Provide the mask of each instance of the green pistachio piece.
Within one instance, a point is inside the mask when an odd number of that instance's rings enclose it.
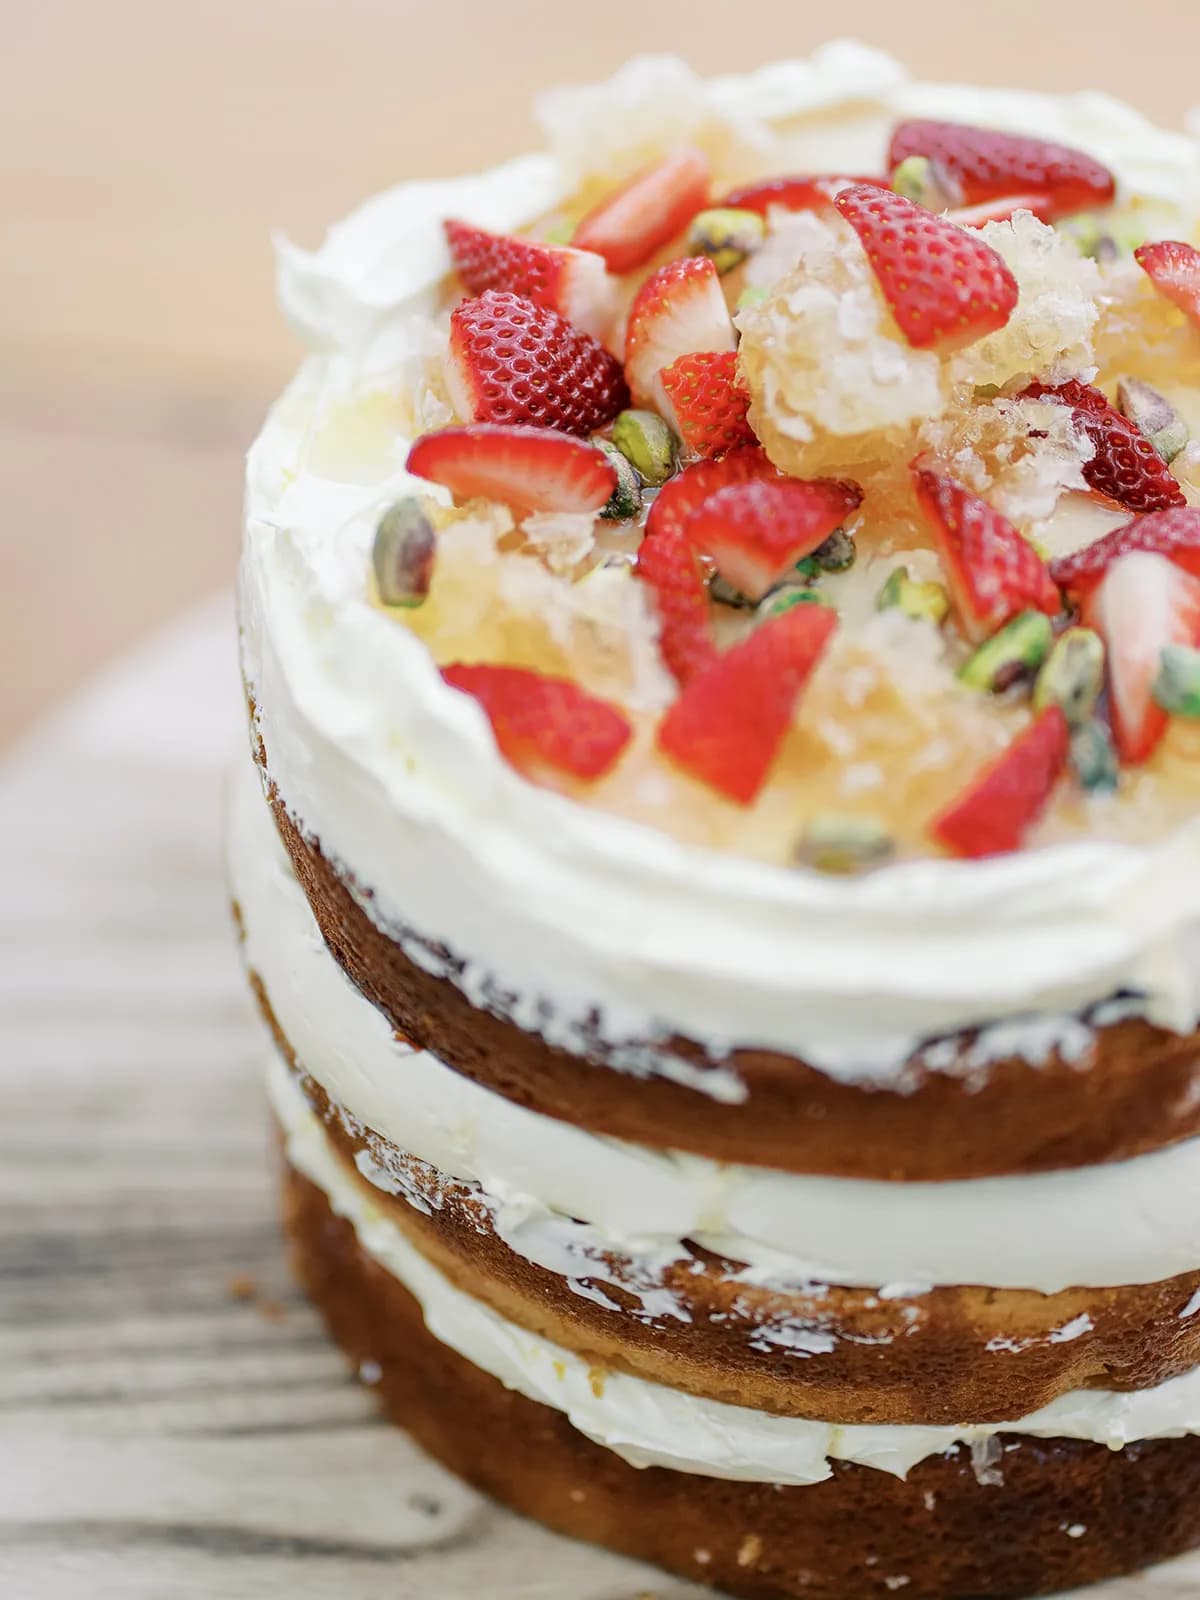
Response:
[[[838,528],[813,552],[811,557],[818,571],[829,572],[839,572],[846,571],[854,565],[857,553],[854,539],[842,528]]]
[[[590,441],[604,453],[615,469],[617,477],[617,485],[612,495],[599,514],[607,520],[621,521],[630,520],[638,515],[642,505],[641,478],[631,461],[611,440],[595,437]]]
[[[1030,610],[1019,614],[976,650],[958,671],[959,679],[970,687],[989,692],[1000,692],[1039,668],[1050,651],[1053,640],[1053,630],[1049,618],[1042,612]]]
[[[912,579],[905,567],[895,568],[877,596],[876,606],[879,611],[896,608],[911,618],[927,620],[939,625],[949,613],[949,596],[944,586],[936,582],[919,582]]]
[[[430,590],[435,561],[436,535],[433,525],[419,497],[409,496],[398,501],[387,510],[378,525],[374,541],[372,559],[379,599],[386,606],[418,607],[423,603]]]
[[[736,301],[735,312],[740,312],[762,304],[769,298],[769,291],[765,288],[748,285],[742,289]]]
[[[1158,673],[1153,686],[1153,696],[1157,704],[1171,715],[1187,718],[1200,718],[1200,650],[1180,645],[1169,645],[1162,651]]]
[[[781,615],[800,604],[815,604],[828,606],[830,602],[815,590],[799,584],[785,583],[771,590],[757,607],[757,614],[760,620],[767,620]]]
[[[892,171],[890,185],[894,192],[932,211],[941,212],[960,205],[963,198],[961,186],[942,165],[924,156],[911,156],[900,162]]]
[[[732,208],[715,208],[697,213],[691,224],[688,236],[689,253],[708,256],[722,275],[739,265],[762,244],[765,233],[765,219],[756,212]]]
[[[1150,385],[1135,378],[1122,377],[1118,384],[1118,406],[1123,415],[1148,439],[1166,462],[1172,462],[1190,440],[1190,430],[1184,418],[1166,398]]]
[[[1128,219],[1102,218],[1093,213],[1083,212],[1062,220],[1057,225],[1058,229],[1072,239],[1080,253],[1102,265],[1110,264],[1130,253],[1146,240],[1144,232]]]
[[[735,587],[718,573],[713,573],[709,583],[709,594],[711,599],[718,603],[738,609],[754,609],[757,603]]]
[[[562,246],[569,245],[575,233],[575,224],[564,220],[554,224],[545,231],[544,239],[547,244]]]
[[[1087,628],[1077,627],[1064,632],[1057,640],[1040,670],[1034,687],[1032,701],[1034,710],[1040,712],[1053,705],[1060,706],[1072,727],[1087,722],[1093,717],[1103,683],[1106,651],[1099,634]]]
[[[1120,771],[1118,758],[1108,729],[1101,721],[1092,717],[1071,730],[1069,757],[1071,768],[1077,781],[1084,790],[1090,792],[1114,791],[1118,786]]]
[[[620,412],[613,425],[612,441],[616,448],[636,469],[645,483],[657,487],[664,483],[675,470],[678,443],[666,423],[655,411],[631,409]]]
[[[886,860],[894,851],[894,841],[880,822],[873,817],[846,813],[824,812],[813,816],[805,827],[796,847],[796,862],[832,873],[853,873]]]

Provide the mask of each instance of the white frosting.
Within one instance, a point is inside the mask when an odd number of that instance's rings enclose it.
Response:
[[[250,454],[242,603],[245,674],[257,700],[272,775],[298,821],[335,863],[372,891],[369,912],[398,939],[407,929],[446,946],[465,966],[449,966],[408,938],[409,954],[456,980],[472,998],[571,1049],[585,1050],[601,1035],[630,1072],[668,1072],[725,1100],[744,1093],[732,1071],[704,1077],[651,1042],[681,1032],[719,1053],[734,1043],[792,1051],[842,1079],[896,1081],[913,1046],[934,1034],[1023,1013],[1067,1014],[1124,988],[1140,991],[1153,1021],[1186,1032],[1200,1015],[1200,819],[1150,848],[1084,842],[982,863],[906,862],[850,883],[705,852],[529,785],[500,758],[482,711],[444,686],[419,639],[367,603],[368,550],[380,509],[406,487],[404,438],[371,452],[329,442],[321,426],[342,397],[400,371],[424,348],[431,294],[447,262],[437,222],[451,212],[503,228],[551,207],[571,179],[553,153],[453,182],[401,186],[355,213],[314,256],[283,246],[279,288],[289,316],[316,348]],[[1033,129],[1095,150],[1128,182],[1200,215],[1200,147],[1099,96],[1054,97],[915,85],[877,55],[843,44],[808,63],[781,63],[746,78],[703,83],[660,62],[629,69],[607,94],[623,115],[604,119],[604,95],[580,98],[577,120],[557,102],[555,138],[576,167],[588,148],[604,159],[604,131],[633,115],[638,138],[719,124],[740,144],[785,151],[789,166],[879,166],[888,123],[917,110]],[[659,111],[652,88],[670,80]]]
[[[645,1284],[658,1266],[683,1256],[682,1240],[695,1239],[748,1266],[743,1280],[793,1285],[811,1280],[864,1286],[972,1284],[1056,1292],[1070,1287],[1152,1282],[1200,1268],[1200,1140],[1122,1163],[1037,1175],[953,1182],[899,1184],[795,1175],[636,1146],[590,1133],[505,1100],[398,1040],[382,1015],[358,993],[326,950],[305,896],[295,878],[252,772],[247,771],[235,797],[230,840],[232,887],[241,909],[248,961],[263,981],[275,1015],[305,1070],[358,1122],[452,1177],[477,1183],[489,1203],[494,1227],[512,1249],[567,1277],[605,1278],[604,1251],[626,1256]],[[364,1165],[367,1176],[389,1188],[398,1181],[383,1162]],[[1077,1320],[1055,1335],[1056,1343],[1087,1331]]]
[[[972,1427],[844,1426],[776,1415],[702,1398],[618,1372],[599,1373],[583,1358],[510,1322],[452,1284],[429,1263],[336,1160],[321,1125],[278,1058],[268,1068],[269,1095],[285,1132],[288,1160],[324,1192],[336,1213],[351,1222],[364,1249],[406,1286],[419,1302],[428,1328],[442,1342],[510,1388],[565,1414],[576,1429],[636,1466],[661,1466],[709,1477],[797,1485],[816,1483],[830,1475],[830,1460],[849,1461],[903,1477],[916,1462],[967,1441],[992,1461],[983,1443],[1001,1432],[1090,1441],[1118,1448],[1134,1440],[1177,1437],[1200,1431],[1200,1369],[1146,1391],[1076,1391],[1015,1422]],[[1002,1472],[1003,1457],[997,1446],[996,1464]]]

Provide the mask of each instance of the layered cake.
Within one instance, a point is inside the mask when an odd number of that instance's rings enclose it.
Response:
[[[835,44],[812,58],[705,83],[672,59],[637,60],[604,85],[554,93],[541,108],[548,150],[475,177],[407,184],[366,204],[312,253],[281,247],[282,305],[312,350],[250,454],[240,626],[252,752],[232,810],[232,885],[250,978],[272,1038],[267,1083],[284,1150],[284,1220],[296,1270],[345,1353],[424,1448],[475,1485],[547,1525],[759,1600],[958,1600],[1046,1593],[1129,1571],[1200,1544],[1200,146],[1110,100],[921,85],[872,51]]]

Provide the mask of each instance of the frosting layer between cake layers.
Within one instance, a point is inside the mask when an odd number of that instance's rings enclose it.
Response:
[[[360,891],[367,911],[421,963],[436,964],[430,941],[459,958],[445,972],[478,1002],[508,992],[513,1021],[581,1054],[598,1030],[612,1046],[685,1035],[719,1056],[735,1044],[789,1052],[841,1080],[894,1084],[920,1041],[984,1022],[1038,1013],[1011,1033],[1011,1051],[1039,1057],[1071,1032],[1070,1014],[1121,991],[1135,991],[1152,1022],[1187,1033],[1200,1013],[1200,818],[1153,846],[1075,843],[985,863],[903,862],[852,884],[704,852],[526,784],[499,756],[481,710],[445,686],[421,642],[369,604],[369,547],[381,510],[414,482],[402,471],[408,440],[340,438],[337,409],[365,386],[400,383],[422,423],[416,379],[438,283],[449,267],[439,221],[452,213],[498,229],[523,225],[572,188],[588,141],[603,124],[603,90],[550,108],[555,150],[474,178],[403,186],[363,207],[312,256],[284,247],[279,278],[286,309],[316,348],[251,453],[242,584],[243,662],[272,776],[300,828]],[[749,77],[699,84],[677,66],[642,63],[611,104],[645,108],[663,96],[672,133],[720,117],[749,148],[823,170],[877,163],[889,123],[915,111],[1041,131],[1098,153],[1132,186],[1193,218],[1200,214],[1200,148],[1100,96],[1052,97],[916,85],[875,54],[844,46]],[[698,1071],[669,1050],[628,1052],[631,1070],[674,1076],[732,1102],[746,1093],[735,1072]]]

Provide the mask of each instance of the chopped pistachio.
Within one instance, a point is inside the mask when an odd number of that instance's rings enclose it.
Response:
[[[642,506],[641,478],[631,461],[617,447],[611,440],[597,437],[591,441],[606,455],[617,473],[617,483],[614,492],[599,514],[607,520],[622,521],[628,520],[638,515]]]
[[[939,625],[949,613],[949,596],[944,586],[936,582],[919,582],[912,579],[906,567],[897,567],[891,574],[877,596],[876,606],[879,611],[897,608],[909,617],[931,621]]]
[[[961,681],[973,688],[991,692],[1000,692],[1038,669],[1050,651],[1053,640],[1053,630],[1049,618],[1042,612],[1030,610],[1016,616],[975,651],[959,670],[958,675]]]
[[[1090,792],[1112,791],[1117,788],[1119,780],[1119,763],[1109,730],[1100,720],[1093,718],[1081,723],[1071,731],[1069,760],[1074,776],[1083,789]]]
[[[724,605],[740,609],[754,609],[757,603],[731,584],[718,573],[713,573],[709,583],[709,593],[712,600]]]
[[[1170,645],[1163,650],[1160,657],[1159,670],[1153,686],[1153,695],[1157,704],[1169,714],[1186,718],[1200,718],[1200,650],[1180,645]]]
[[[1189,442],[1190,430],[1186,420],[1166,398],[1149,384],[1131,377],[1121,377],[1118,386],[1118,406],[1123,415],[1148,439],[1166,462],[1171,463]]]
[[[637,470],[644,482],[653,486],[661,486],[672,474],[676,465],[677,441],[666,423],[655,411],[631,409],[620,412],[613,425],[612,441],[616,448]]]
[[[765,219],[756,212],[734,208],[715,208],[700,212],[691,223],[688,236],[690,253],[710,257],[718,273],[723,275],[739,265],[762,244],[765,234]]]
[[[1110,264],[1130,253],[1145,241],[1145,233],[1128,219],[1101,218],[1094,213],[1084,212],[1062,220],[1057,225],[1058,229],[1072,239],[1080,253],[1102,265]]]
[[[811,558],[819,571],[830,572],[841,572],[847,570],[854,565],[857,553],[854,539],[839,526],[813,553]]]
[[[749,285],[742,289],[736,301],[735,312],[740,312],[762,304],[769,298],[769,291],[761,287]]]
[[[436,538],[434,527],[419,497],[409,496],[394,503],[385,513],[378,524],[372,552],[373,567],[380,601],[387,606],[417,607],[423,603],[430,590],[435,560]]]
[[[1059,636],[1038,675],[1033,692],[1033,708],[1040,712],[1053,705],[1060,706],[1072,727],[1085,722],[1093,717],[1103,683],[1106,651],[1103,641],[1098,634],[1087,628],[1075,627]]]
[[[575,233],[575,225],[567,220],[563,220],[555,223],[546,230],[544,237],[546,244],[562,246],[569,245]]]
[[[763,621],[782,615],[797,605],[807,604],[830,605],[829,601],[814,589],[799,584],[785,583],[771,590],[757,607],[757,615]]]
[[[812,816],[805,828],[796,846],[796,861],[830,873],[852,873],[886,860],[893,852],[895,843],[882,824],[873,817],[849,813],[823,812]]]
[[[899,195],[938,213],[962,204],[962,187],[941,164],[924,156],[914,155],[900,162],[893,170],[889,185]]]

